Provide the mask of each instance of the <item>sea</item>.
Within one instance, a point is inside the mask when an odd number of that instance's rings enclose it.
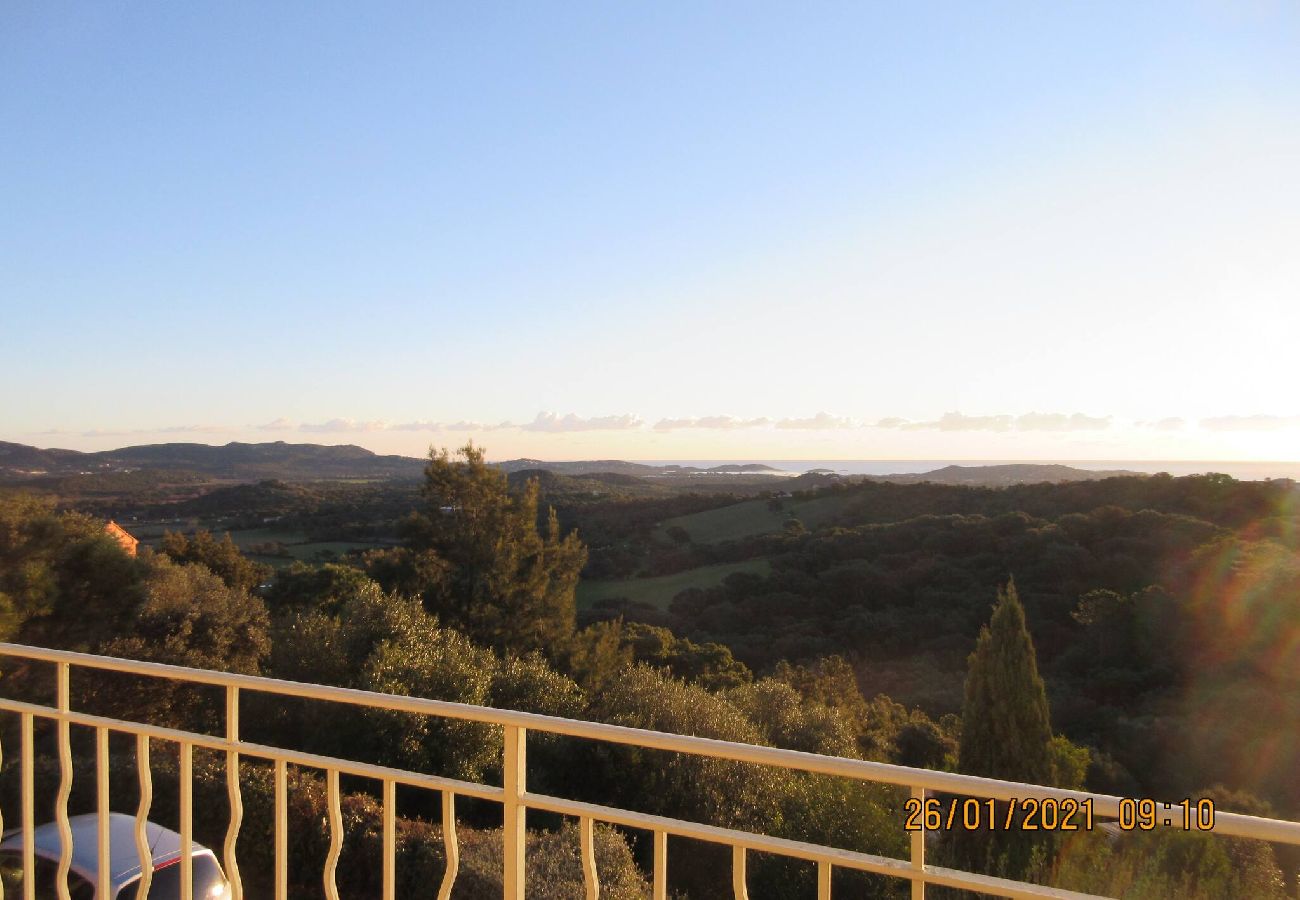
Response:
[[[951,465],[968,466],[984,466],[1018,464],[1041,465],[1058,464],[1080,469],[1108,471],[1125,470],[1149,474],[1166,473],[1176,476],[1211,473],[1225,474],[1240,480],[1264,480],[1282,478],[1300,480],[1300,461],[1074,460],[963,460],[959,459],[831,460],[773,460],[731,459],[694,460],[635,460],[635,462],[658,466],[671,465],[691,466],[705,469],[720,465],[761,464],[777,469],[783,475],[794,476],[818,469],[845,475],[884,475],[925,473]]]

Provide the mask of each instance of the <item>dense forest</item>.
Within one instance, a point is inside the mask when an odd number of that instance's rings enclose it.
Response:
[[[761,491],[677,490],[625,473],[502,471],[471,447],[430,455],[421,482],[260,481],[165,501],[150,493],[125,500],[134,511],[241,527],[286,521],[321,538],[362,537],[370,543],[328,560],[296,561],[248,552],[219,530],[176,529],[131,558],[104,534],[102,514],[122,511],[123,494],[83,504],[36,485],[0,491],[0,635],[6,640],[496,706],[774,746],[1164,799],[1213,796],[1221,809],[1300,818],[1300,787],[1291,771],[1300,742],[1300,495],[1291,481],[1239,482],[1225,476],[1138,476],[996,487],[825,479]],[[532,747],[531,790],[882,854],[906,856],[902,791],[553,737]],[[1062,840],[968,842],[943,834],[935,861],[1122,897],[1280,897],[1294,894],[1297,859],[1283,849],[1207,835],[1160,832],[1112,837],[1100,831]],[[243,728],[246,739],[468,779],[499,778],[500,742],[486,726],[250,700]],[[122,677],[75,683],[77,708],[202,730],[220,722],[215,700]],[[540,896],[581,896],[573,825],[530,814],[530,878]],[[327,842],[319,777],[294,772],[293,896],[315,896]],[[443,867],[436,812],[427,798],[402,796],[399,865],[405,892],[427,885]],[[499,809],[462,805],[465,896],[499,894]],[[265,889],[271,802],[269,772],[247,764],[241,861],[250,892]],[[649,852],[644,837],[610,828],[598,833],[598,859],[608,897],[644,896]],[[717,850],[683,841],[671,849],[673,891],[694,899],[729,895]],[[223,768],[201,754],[196,769],[200,840],[220,845],[227,815]],[[379,815],[373,785],[347,783],[348,853],[373,852]],[[812,896],[809,868],[759,856],[754,862],[755,896]],[[48,699],[48,672],[10,666],[3,674],[7,695]],[[907,885],[840,872],[842,896],[904,897]],[[658,597],[644,587],[727,564],[753,567]],[[158,809],[175,810],[175,760],[158,748]],[[376,872],[346,866],[346,896],[373,896]],[[5,752],[0,809],[16,808],[16,758]],[[580,601],[585,583],[652,599]],[[133,811],[133,765],[125,764],[113,799]],[[52,796],[58,768],[42,761],[39,796]],[[93,785],[79,781],[73,803],[93,809]]]

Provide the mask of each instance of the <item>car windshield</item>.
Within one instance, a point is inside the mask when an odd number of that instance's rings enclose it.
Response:
[[[0,853],[0,883],[3,884],[5,896],[23,897],[24,872],[21,854],[10,852]],[[58,873],[58,863],[37,856],[34,864],[35,900],[57,900],[59,895],[55,887]],[[74,873],[69,873],[68,886],[72,900],[94,900],[94,886]]]

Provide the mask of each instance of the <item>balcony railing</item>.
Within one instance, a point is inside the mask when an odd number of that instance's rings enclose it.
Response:
[[[240,782],[240,757],[266,760],[274,765],[274,883],[276,900],[288,899],[288,765],[320,770],[326,777],[330,845],[321,876],[326,897],[337,900],[336,874],[343,841],[339,775],[369,778],[381,783],[383,900],[394,900],[396,890],[395,817],[397,785],[440,793],[446,868],[436,897],[448,899],[457,875],[456,797],[474,798],[502,805],[504,829],[503,896],[509,900],[525,897],[525,818],[530,809],[576,818],[580,822],[581,857],[586,896],[593,900],[601,893],[594,848],[594,824],[600,822],[649,833],[653,836],[652,897],[666,900],[669,835],[731,847],[731,882],[736,900],[747,900],[746,855],[752,851],[802,860],[815,866],[818,900],[831,898],[832,872],[838,868],[908,880],[914,900],[924,897],[927,884],[1013,898],[1085,898],[1089,895],[925,864],[925,832],[911,832],[909,859],[898,859],[533,793],[526,786],[527,735],[533,731],[909,788],[913,797],[924,800],[927,792],[1005,801],[1024,798],[1089,801],[1098,820],[1120,816],[1119,797],[751,745],[477,706],[0,643],[0,657],[51,663],[55,671],[55,705],[50,707],[0,696],[0,710],[20,717],[21,815],[25,900],[34,900],[34,723],[38,719],[55,722],[61,780],[55,806],[61,838],[60,879],[66,879],[73,851],[67,813],[73,778],[70,726],[77,725],[95,731],[98,897],[108,897],[109,735],[115,733],[135,735],[139,788],[135,843],[144,873],[152,869],[145,834],[153,795],[149,754],[152,741],[174,743],[178,752],[182,898],[192,900],[193,794],[193,753],[196,747],[225,753],[230,814],[222,855],[234,900],[243,898],[237,851],[243,812]],[[491,724],[503,729],[503,778],[500,786],[453,779],[249,742],[240,739],[240,693],[253,692]],[[70,708],[72,669],[111,671],[225,689],[225,737],[88,714]],[[1300,844],[1300,823],[1218,812],[1212,825],[1214,833],[1283,844]],[[8,810],[0,810],[0,830],[9,825]],[[59,886],[60,897],[68,898],[66,882]],[[147,897],[147,882],[137,895]]]

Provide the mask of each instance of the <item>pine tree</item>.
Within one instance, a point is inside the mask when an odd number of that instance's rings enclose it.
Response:
[[[575,532],[563,536],[553,508],[542,521],[539,515],[539,485],[531,479],[520,493],[511,493],[505,473],[485,463],[484,450],[471,443],[457,451],[458,461],[446,451],[431,451],[423,491],[426,506],[407,523],[408,549],[437,558],[439,577],[422,596],[428,609],[441,615],[444,622],[504,652],[520,653],[535,649],[554,651],[570,639],[574,628],[576,583],[588,554]]]

